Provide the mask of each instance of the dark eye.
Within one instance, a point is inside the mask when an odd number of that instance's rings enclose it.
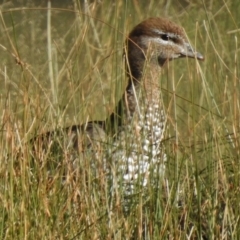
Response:
[[[162,40],[167,41],[171,38],[166,34],[162,34],[161,37]]]

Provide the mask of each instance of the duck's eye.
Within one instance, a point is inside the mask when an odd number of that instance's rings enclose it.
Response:
[[[170,37],[166,34],[162,34],[161,37],[161,39],[165,41],[169,41],[170,39]]]

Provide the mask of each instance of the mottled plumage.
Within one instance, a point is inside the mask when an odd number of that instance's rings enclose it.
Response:
[[[126,196],[136,192],[134,186],[139,184],[145,186],[154,179],[158,182],[164,175],[165,171],[165,163],[167,159],[162,145],[162,141],[166,124],[166,115],[162,101],[161,90],[161,78],[160,80],[161,69],[167,61],[184,57],[189,57],[201,60],[203,59],[202,55],[194,51],[187,39],[182,28],[167,19],[159,18],[149,18],[136,26],[130,33],[126,41],[126,54],[125,52],[127,73],[129,79],[127,88],[125,93],[119,104],[120,120],[117,118],[121,126],[121,130],[115,142],[116,147],[112,155],[118,178],[122,178],[122,182],[126,187]]]

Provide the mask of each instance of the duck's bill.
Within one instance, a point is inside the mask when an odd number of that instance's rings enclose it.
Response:
[[[182,50],[180,54],[182,57],[186,57],[195,58],[199,60],[204,60],[204,58],[202,54],[198,52],[197,52],[188,44],[185,49]]]

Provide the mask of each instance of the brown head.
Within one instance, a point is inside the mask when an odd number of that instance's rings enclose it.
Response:
[[[140,79],[143,67],[146,60],[151,63],[159,65],[161,67],[166,61],[175,59],[185,57],[195,58],[199,60],[203,60],[204,58],[202,55],[194,50],[188,41],[183,29],[183,28],[168,20],[163,18],[149,18],[136,26],[130,33],[127,40],[127,52],[128,62],[130,69],[131,76],[135,79]]]

